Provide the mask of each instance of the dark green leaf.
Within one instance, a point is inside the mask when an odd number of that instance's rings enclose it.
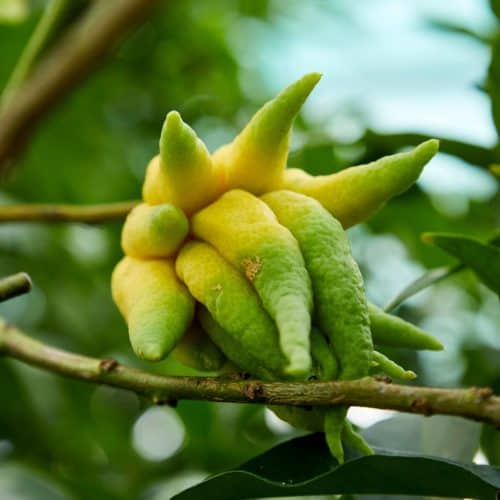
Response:
[[[407,299],[428,287],[461,270],[465,267],[463,264],[457,264],[452,266],[444,266],[433,269],[427,272],[408,285],[391,300],[386,306],[384,310],[388,312],[394,309]]]
[[[374,447],[383,447],[388,449],[414,453],[456,460],[462,462],[471,462],[478,449],[481,427],[479,423],[453,416],[436,415],[431,419],[423,419],[420,415],[399,413],[393,417],[379,422],[361,431],[364,438]]]
[[[435,245],[457,258],[465,265],[474,270],[478,276],[487,286],[500,295],[500,250],[492,244],[484,244],[477,240],[466,236],[438,233],[424,233],[422,237],[424,241]]]
[[[424,274],[408,285],[400,292],[386,305],[385,310],[386,312],[393,310],[406,300],[424,289],[460,271],[467,267],[463,264],[456,264],[451,266],[444,266],[432,269]],[[500,234],[499,234],[492,237],[489,241],[489,245],[500,246]]]
[[[500,465],[500,433],[490,425],[483,424],[482,428],[481,439],[481,446],[482,450],[486,456],[490,464],[496,465]]]
[[[431,27],[438,30],[443,32],[447,32],[452,34],[463,35],[469,38],[477,41],[483,44],[490,44],[491,42],[492,35],[488,36],[460,24],[444,19],[430,19],[427,24]]]
[[[414,146],[430,137],[426,135],[417,133],[381,133],[371,130],[367,130],[363,138],[367,151],[363,162],[375,159],[383,155],[391,154],[402,148],[410,146]],[[484,168],[488,168],[492,164],[498,161],[497,152],[492,148],[487,148],[479,145],[456,140],[445,137],[438,137],[440,144],[439,149],[441,153],[445,153],[462,159],[472,165]]]
[[[346,494],[352,493],[365,494],[399,494],[488,499],[494,500],[500,486],[500,468],[459,463],[440,458],[406,453],[395,453],[379,449],[375,455],[361,457],[348,453],[346,462],[340,467],[329,453],[322,434],[314,434],[289,441],[274,448],[236,469],[216,475],[174,497],[177,500],[199,499],[236,500],[240,499],[288,496]]]
[[[498,0],[490,0],[490,7],[495,15],[498,17],[500,17],[500,1]]]

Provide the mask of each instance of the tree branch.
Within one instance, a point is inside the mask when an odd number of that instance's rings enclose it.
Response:
[[[22,294],[26,293],[30,291],[32,286],[32,281],[27,273],[22,272],[0,279],[0,302],[10,299]]]
[[[98,359],[69,353],[34,340],[7,323],[0,322],[0,353],[67,377],[129,390],[152,399],[157,404],[184,399],[223,402],[250,403],[278,405],[318,406],[351,405],[395,410],[427,415],[438,414],[454,415],[485,422],[500,427],[500,397],[494,396],[490,388],[447,389],[394,385],[368,378],[352,381],[292,383],[284,382],[265,383],[253,380],[242,381],[225,378],[160,376],[124,366],[111,359]]]
[[[32,76],[22,85],[16,91],[0,111],[0,172],[6,170],[8,163],[19,150],[32,131],[35,125],[47,110],[59,102],[74,88],[79,84],[131,29],[145,19],[158,0],[96,0],[79,22],[68,32],[33,72]]]
[[[0,205],[0,222],[28,222],[32,221],[51,222],[79,222],[93,224],[116,220],[124,219],[134,206],[141,202],[138,200],[103,204],[89,205],[53,204],[22,204]]]

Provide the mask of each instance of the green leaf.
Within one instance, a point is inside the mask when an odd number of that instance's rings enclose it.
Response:
[[[347,494],[397,494],[488,499],[493,500],[500,487],[500,468],[459,463],[445,459],[408,453],[398,453],[377,449],[375,455],[358,457],[348,450],[345,463],[339,466],[329,453],[322,434],[313,434],[283,443],[236,469],[215,475],[203,482],[173,497],[176,500],[203,499],[232,500],[289,496]]]
[[[457,264],[450,266],[444,266],[432,269],[427,272],[408,285],[400,292],[385,306],[384,310],[388,312],[394,309],[407,299],[428,287],[448,277],[465,268],[464,264]]]
[[[444,266],[432,269],[427,272],[408,285],[391,300],[386,306],[384,310],[388,312],[394,309],[406,300],[426,288],[466,268],[464,264],[461,263],[449,266]],[[500,246],[500,233],[493,236],[489,241],[489,245]]]
[[[489,425],[483,424],[482,428],[481,439],[481,446],[482,450],[486,456],[490,464],[496,465],[500,465],[500,433],[496,429]]]
[[[460,260],[461,263],[473,269],[478,276],[487,286],[500,295],[500,249],[491,244],[485,244],[472,238],[462,235],[458,235],[439,233],[425,233],[421,236],[424,241],[437,246]]]
[[[479,441],[481,429],[481,424],[455,416],[436,415],[431,419],[423,419],[420,415],[399,413],[393,417],[379,422],[361,431],[364,438],[374,447],[383,447],[388,449],[414,453],[455,460],[462,462],[471,462],[479,447]],[[495,429],[488,425],[495,434]]]
[[[445,32],[452,34],[463,35],[467,37],[480,43],[489,45],[493,36],[492,34],[488,36],[488,35],[474,30],[463,25],[444,19],[431,18],[427,23],[429,27],[440,31]]]

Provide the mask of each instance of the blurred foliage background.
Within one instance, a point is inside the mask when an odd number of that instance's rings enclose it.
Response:
[[[94,203],[138,198],[147,160],[156,153],[159,131],[166,112],[177,108],[212,150],[231,138],[260,104],[306,71],[321,71],[324,76],[296,124],[290,163],[313,173],[327,173],[412,145],[412,133],[456,140],[450,154],[439,153],[415,187],[393,201],[370,221],[349,231],[353,250],[363,272],[369,297],[381,306],[428,268],[453,262],[444,253],[421,242],[421,231],[451,231],[487,239],[500,224],[500,187],[483,157],[496,159],[500,116],[500,70],[498,26],[499,3],[494,1],[377,0],[369,1],[188,0],[181,2],[161,2],[154,15],[124,42],[114,56],[43,120],[13,170],[0,184],[0,202]],[[212,473],[234,466],[297,433],[260,407],[181,401],[178,406],[149,408],[133,394],[67,380],[3,358],[0,362],[0,495],[2,499],[86,498],[91,499],[163,499]],[[31,294],[0,304],[0,314],[38,338],[64,348],[94,356],[111,356],[123,362],[162,373],[195,373],[170,360],[153,365],[141,364],[131,353],[124,323],[111,300],[109,282],[111,270],[120,257],[120,222],[96,226],[75,224],[45,225],[32,223],[0,225],[0,276],[24,270],[32,276],[35,286]],[[417,354],[395,351],[389,354],[420,374],[418,383],[446,386],[490,385],[500,392],[500,311],[498,298],[466,270],[425,290],[399,306],[397,313],[435,334],[447,346],[444,353]],[[394,449],[420,451],[463,460],[500,465],[500,437],[486,434],[480,451],[481,425],[445,417],[424,418],[351,408],[351,416],[372,443]],[[0,88],[4,85],[40,15],[44,1],[0,0]],[[473,155],[467,153],[470,144],[477,146]]]

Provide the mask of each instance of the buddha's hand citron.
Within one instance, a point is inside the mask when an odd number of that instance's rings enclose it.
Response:
[[[321,76],[313,72],[297,80],[259,110],[234,140],[211,153],[176,111],[168,112],[160,136],[158,154],[149,162],[142,191],[144,201],[128,215],[122,233],[122,247],[126,256],[117,264],[112,277],[112,295],[128,326],[131,345],[138,356],[151,361],[162,359],[169,353],[180,362],[196,370],[223,372],[230,366],[267,381],[318,379],[357,379],[379,372],[408,381],[416,376],[374,349],[372,345],[437,350],[443,348],[435,338],[401,319],[385,313],[366,301],[361,273],[352,256],[344,229],[369,218],[389,199],[409,188],[438,149],[438,141],[430,140],[405,153],[401,153],[326,176],[315,177],[286,165],[293,121]],[[347,407],[321,408],[272,407],[276,414],[293,425],[310,430],[326,432],[328,445],[340,463],[343,459],[342,440],[366,454],[372,451],[346,418]]]

